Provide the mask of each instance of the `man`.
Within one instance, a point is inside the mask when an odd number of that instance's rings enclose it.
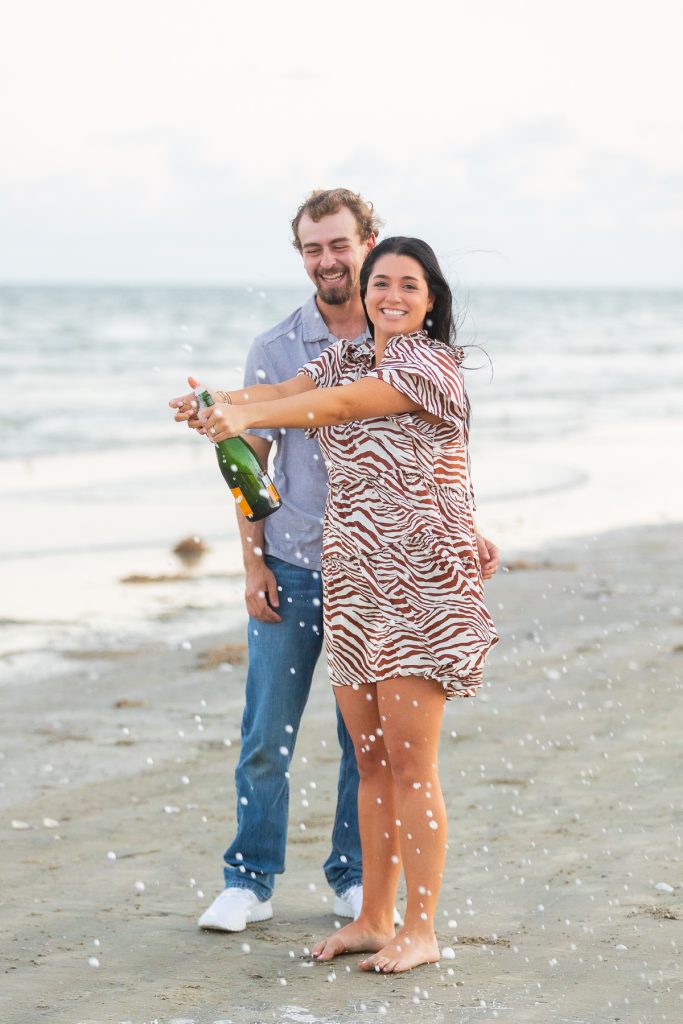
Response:
[[[264,465],[275,442],[274,482],[284,504],[276,514],[253,525],[238,514],[245,569],[249,660],[240,757],[236,771],[238,832],[225,854],[225,888],[199,920],[200,927],[229,931],[242,931],[247,924],[272,917],[271,897],[276,875],[284,871],[289,792],[288,771],[322,641],[322,587],[320,573],[323,511],[327,488],[326,470],[316,441],[307,440],[301,430],[281,431],[251,430],[250,441]],[[256,338],[247,356],[245,387],[258,383],[277,383],[295,376],[298,369],[342,336],[360,343],[369,334],[359,293],[359,269],[378,236],[379,223],[370,204],[345,188],[313,192],[299,209],[292,223],[294,245],[302,255],[305,270],[317,290],[314,296],[275,327]],[[323,869],[335,895],[333,910],[338,917],[358,917],[362,901],[362,867],[357,812],[358,774],[352,744],[338,710],[337,728],[341,751],[336,813],[332,835],[332,849]],[[498,562],[495,548],[482,540],[479,544],[483,570],[492,576]]]

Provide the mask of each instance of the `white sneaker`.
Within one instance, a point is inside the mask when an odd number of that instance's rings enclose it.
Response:
[[[200,918],[198,922],[199,927],[205,929],[233,932],[243,931],[247,924],[266,920],[272,918],[272,906],[270,901],[260,901],[254,892],[248,888],[230,887],[224,890],[213,902]]]
[[[335,895],[333,907],[334,914],[343,917],[351,918],[355,920],[359,917],[361,911],[363,899],[363,888],[362,884],[355,884],[340,895]],[[394,907],[394,924],[400,926],[403,924],[403,920],[397,909]]]

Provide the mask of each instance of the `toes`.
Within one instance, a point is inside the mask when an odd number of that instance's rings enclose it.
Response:
[[[312,951],[312,957],[318,960],[325,960],[330,959],[330,955],[325,955],[330,953],[329,947],[331,943],[327,939],[317,944]]]
[[[366,971],[385,972],[386,966],[390,961],[386,955],[382,955],[380,950],[380,952],[371,957],[359,962],[359,967]]]
[[[390,973],[396,971],[398,966],[399,962],[398,960],[389,960],[382,969],[383,973]]]
[[[426,959],[418,963],[406,963],[399,961],[397,961],[393,969],[395,973],[412,971],[414,968],[430,962],[430,961]]]
[[[332,959],[337,955],[345,951],[344,945],[337,940],[333,939],[329,939],[319,945],[319,951],[313,954],[316,960],[321,961],[327,961]]]

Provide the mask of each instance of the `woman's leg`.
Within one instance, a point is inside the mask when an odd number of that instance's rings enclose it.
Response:
[[[394,934],[393,916],[396,890],[400,873],[399,839],[392,778],[378,711],[376,686],[363,685],[355,689],[351,686],[335,687],[335,694],[347,728],[354,744],[360,780],[358,795],[358,811],[363,871],[363,904],[359,918],[314,947],[313,956],[320,960],[328,960],[339,953],[357,951],[376,951],[384,947]]]
[[[408,897],[404,925],[396,936],[373,956],[360,962],[364,970],[405,971],[420,964],[438,961],[439,951],[434,928],[434,919],[444,868],[447,837],[447,822],[438,773],[438,744],[445,699],[442,687],[433,681],[412,677],[382,681],[377,688],[378,706],[384,742],[389,755],[399,827],[400,846]]]

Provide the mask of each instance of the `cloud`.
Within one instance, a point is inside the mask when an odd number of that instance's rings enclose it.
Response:
[[[585,147],[567,120],[518,121],[470,146],[456,141],[436,159],[425,150],[418,159],[397,160],[382,147],[358,147],[351,156],[332,159],[317,175],[314,164],[302,158],[280,166],[277,182],[249,179],[240,160],[226,161],[208,153],[200,138],[159,127],[152,132],[101,136],[103,174],[53,175],[5,191],[4,231],[11,243],[0,257],[0,279],[69,277],[101,280],[300,281],[300,266],[289,245],[288,221],[311,187],[344,185],[365,194],[387,221],[386,232],[423,235],[436,247],[452,275],[468,284],[683,283],[683,216],[681,205],[683,174],[662,171],[647,159]]]
[[[488,282],[681,281],[683,231],[680,196],[683,161],[678,46],[681,13],[676,4],[651,0],[646,20],[612,0],[597,5],[578,0],[559,20],[554,6],[532,0],[439,6],[428,0],[419,8],[397,0],[387,20],[387,5],[350,1],[340,18],[305,0],[294,20],[286,5],[264,20],[262,8],[207,0],[197,9],[177,0],[50,3],[28,0],[14,7],[0,42],[0,113],[6,157],[0,165],[4,245],[0,257],[0,278],[193,280],[298,279],[301,270],[288,246],[288,220],[309,188],[344,184],[372,198],[388,221],[387,230],[424,234],[442,251],[456,273]]]

